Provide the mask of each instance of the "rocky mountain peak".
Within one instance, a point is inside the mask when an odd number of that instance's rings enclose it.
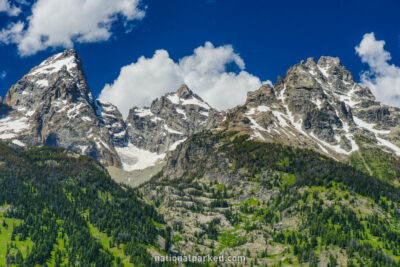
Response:
[[[125,123],[128,134],[128,144],[117,149],[125,169],[130,170],[145,166],[149,166],[158,160],[164,157],[167,152],[175,149],[181,143],[185,141],[188,136],[201,130],[215,128],[222,120],[222,114],[211,107],[197,95],[189,89],[186,85],[181,85],[176,92],[166,94],[154,100],[149,107],[138,108],[134,106],[130,111]]]
[[[252,138],[270,142],[281,142],[295,146],[308,147],[337,158],[345,157],[360,149],[356,139],[362,136],[371,140],[383,149],[400,155],[399,140],[395,133],[399,132],[396,127],[396,123],[400,118],[400,109],[386,106],[378,103],[368,88],[364,88],[355,82],[351,74],[340,62],[339,58],[327,57],[321,57],[317,63],[311,57],[306,61],[291,67],[283,78],[279,78],[274,86],[265,85],[253,92],[249,92],[245,105],[237,107],[227,114],[228,123],[223,124],[229,128],[251,134]]]
[[[182,84],[178,89],[176,93],[179,98],[187,99],[193,96],[194,93],[190,90],[186,84]]]
[[[72,49],[68,49],[61,53],[56,54],[50,57],[44,61],[39,65],[33,68],[28,75],[34,75],[40,73],[48,74],[57,72],[63,69],[72,73],[73,75],[73,69],[76,68],[82,69],[82,63],[80,58],[77,52]]]
[[[163,153],[171,149],[175,148],[177,144],[183,140],[189,135],[206,128],[214,127],[221,121],[220,113],[211,107],[184,84],[175,92],[167,94],[153,101],[150,107],[139,108],[135,107],[130,110],[127,120],[127,125],[131,143],[136,146],[156,153]]]
[[[90,90],[84,73],[82,67],[82,63],[80,58],[75,50],[70,49],[62,53],[57,54],[45,60],[39,65],[35,67],[9,90],[4,100],[5,103],[12,107],[22,110],[33,110],[48,105],[52,102],[59,101],[75,102],[79,99],[83,99],[92,105],[94,104],[93,97]]]
[[[21,145],[33,146],[44,145],[54,146],[67,148],[93,157],[108,165],[120,166],[119,158],[113,146],[113,137],[104,125],[104,120],[98,115],[97,106],[93,98],[84,73],[81,60],[76,51],[71,49],[50,57],[34,68],[8,90],[4,103],[12,109],[6,114],[0,114],[5,116],[4,127],[0,124],[0,135]],[[2,135],[1,130],[4,130]]]
[[[246,104],[244,105],[251,106],[265,105],[269,105],[271,104],[277,100],[275,92],[273,86],[267,83],[268,84],[263,84],[260,88],[254,91],[249,91],[247,94]]]

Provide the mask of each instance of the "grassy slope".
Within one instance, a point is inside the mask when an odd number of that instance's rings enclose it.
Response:
[[[0,265],[3,266],[5,265],[5,260],[7,249],[7,245],[14,244],[16,248],[11,248],[11,252],[14,256],[17,252],[19,249],[24,257],[27,255],[27,251],[28,247],[32,248],[33,243],[28,239],[24,241],[18,241],[18,238],[14,241],[11,240],[12,233],[14,225],[18,225],[22,223],[22,221],[18,219],[8,218],[3,217],[3,215],[1,212],[0,219],[0,232],[1,230],[0,237]],[[4,220],[8,226],[9,227],[3,227],[2,224]]]
[[[400,159],[391,153],[385,152],[375,146],[370,140],[363,138],[358,138],[357,143],[361,149],[357,152],[352,154],[349,160],[350,165],[365,173],[370,174],[377,178],[391,183],[396,186],[400,186]]]

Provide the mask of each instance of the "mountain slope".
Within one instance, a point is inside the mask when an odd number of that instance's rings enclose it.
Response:
[[[161,236],[167,236],[163,225],[163,218],[157,214],[153,207],[147,204],[138,192],[118,185],[111,179],[104,168],[89,157],[76,155],[62,149],[44,147],[22,152],[0,144],[0,216],[10,224],[0,226],[2,232],[11,227],[12,235],[3,241],[9,244],[6,255],[0,259],[0,263],[6,259],[8,264],[16,264],[20,266],[50,265],[55,266],[67,265],[76,266],[120,266],[121,261],[126,266],[157,266],[152,260],[149,251],[163,251],[164,247],[158,244],[158,240],[164,240]],[[22,250],[24,244],[29,244],[29,249]],[[21,249],[25,255],[21,256]]]
[[[394,186],[339,162],[310,150],[300,149],[274,143],[267,143],[250,140],[248,135],[239,135],[235,132],[209,132],[205,131],[191,137],[171,153],[166,166],[163,171],[142,187],[143,192],[156,204],[168,223],[174,225],[173,233],[177,252],[185,255],[193,253],[224,255],[245,255],[247,259],[245,266],[257,265],[316,266],[398,266],[400,262],[400,229],[399,225],[400,213],[400,188]]]

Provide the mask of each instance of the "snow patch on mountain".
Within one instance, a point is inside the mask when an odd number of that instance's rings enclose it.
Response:
[[[62,70],[64,66],[69,73],[72,69],[77,67],[76,57],[72,56],[67,57],[60,59],[60,58],[63,54],[64,53],[60,53],[46,60],[39,65],[35,70],[28,74],[31,76],[42,74],[48,75],[51,74],[56,73]]]
[[[129,171],[145,169],[146,168],[154,165],[165,157],[165,154],[159,154],[147,151],[148,150],[141,149],[137,147],[130,143],[125,147],[116,147],[116,150],[121,159],[122,164],[124,170]]]

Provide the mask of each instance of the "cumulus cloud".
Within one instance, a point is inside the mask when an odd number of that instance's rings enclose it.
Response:
[[[9,4],[11,3],[7,0],[0,0],[0,12],[5,12],[10,16],[17,16],[21,13],[21,9],[15,6],[16,5]]]
[[[9,25],[4,30],[3,37],[0,41],[7,44],[11,42],[17,44],[19,53],[24,56],[34,54],[49,47],[58,47],[71,48],[74,42],[85,43],[95,42],[108,40],[112,34],[112,24],[119,19],[123,20],[125,26],[129,27],[128,22],[141,19],[145,16],[145,11],[139,7],[141,0],[67,0],[38,0],[32,7],[32,15],[26,19]],[[18,32],[10,30],[17,25],[24,25],[23,29]]]
[[[360,57],[363,63],[367,63],[369,70],[363,72],[361,76],[361,82],[364,86],[368,86],[372,91],[378,100],[386,104],[394,106],[400,106],[400,67],[390,64],[391,56],[389,52],[384,49],[385,41],[381,40],[376,40],[374,33],[369,33],[364,35],[362,40],[359,45],[355,48],[356,52]]]
[[[151,101],[163,94],[177,90],[182,83],[186,84],[212,106],[219,109],[227,109],[239,104],[244,103],[248,91],[257,89],[261,86],[261,82],[259,78],[245,71],[245,64],[242,58],[233,50],[232,46],[228,45],[216,47],[211,42],[206,42],[204,46],[200,46],[194,50],[193,54],[185,57],[176,62],[171,59],[167,51],[163,50],[157,50],[151,58],[140,57],[136,62],[122,68],[119,77],[111,84],[107,84],[103,89],[99,98],[105,101],[111,102],[119,108],[122,114],[126,117],[130,108],[134,106],[140,107],[149,105]],[[227,66],[234,64],[239,70],[238,73],[227,71]]]
[[[16,43],[20,41],[21,37],[21,33],[23,32],[24,24],[23,22],[18,22],[16,23],[12,23],[10,24],[5,28],[0,31],[0,42],[4,43],[5,44]]]

